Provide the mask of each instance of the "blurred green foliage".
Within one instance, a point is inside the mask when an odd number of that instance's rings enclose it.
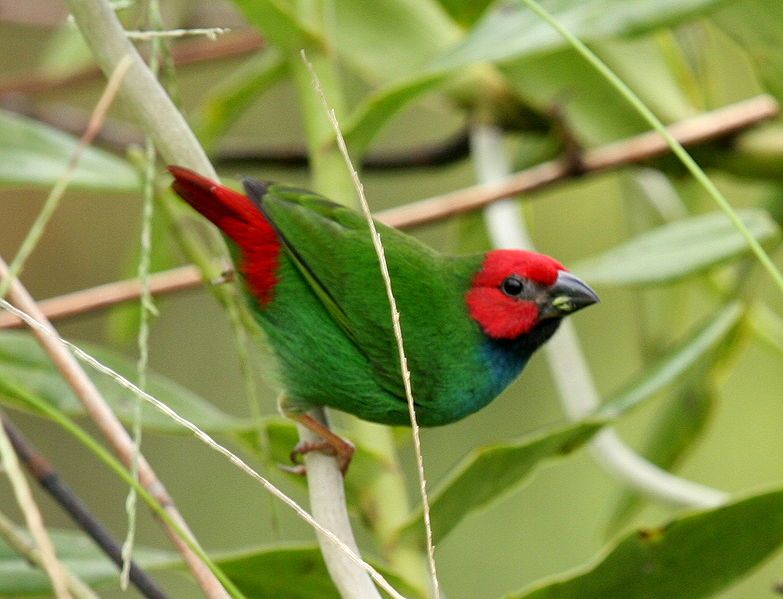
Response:
[[[423,433],[442,586],[450,598],[515,597],[720,597],[727,599],[768,596],[783,572],[783,554],[758,567],[783,544],[779,431],[783,302],[727,220],[669,156],[607,174],[583,176],[533,194],[523,211],[536,243],[596,286],[604,303],[576,319],[584,351],[606,404],[582,422],[566,423],[540,357],[495,404],[465,422]],[[648,125],[558,35],[519,2],[439,0],[260,0],[213,3],[161,0],[166,26],[256,28],[267,43],[229,58],[212,58],[208,41],[176,40],[172,54],[196,42],[202,59],[175,69],[184,111],[225,177],[248,174],[307,185],[307,171],[284,167],[309,146],[312,152],[330,151],[321,141],[301,75],[300,49],[305,48],[341,107],[343,127],[355,162],[391,150],[411,154],[480,121],[503,128],[509,154],[528,167],[568,147],[592,147],[645,131]],[[597,53],[665,123],[681,120],[765,92],[783,100],[783,5],[777,0],[550,0],[541,3]],[[83,74],[90,63],[76,30],[42,4],[37,25],[12,18],[0,26],[0,255],[11,261],[47,190],[61,176],[77,139],[62,130],[82,128],[103,82]],[[164,417],[145,410],[145,448],[205,546],[232,553],[219,562],[249,597],[336,597],[315,547],[309,529],[263,498],[263,491],[190,439]],[[295,438],[293,426],[275,418],[275,392],[262,387],[263,420],[243,416],[242,381],[227,319],[206,293],[170,298],[153,324],[150,392],[263,467],[284,459]],[[141,137],[117,105],[101,139],[85,152],[63,205],[22,275],[27,286],[40,298],[124,277],[136,258],[140,200],[137,153],[127,151]],[[17,387],[74,416],[81,412],[70,392],[26,333],[1,333],[0,338],[0,402],[55,460],[63,475],[117,531],[123,530],[122,485],[99,469],[61,430],[26,414]],[[408,431],[394,432],[395,451],[362,437],[345,485],[362,548],[415,596],[422,593],[421,571],[395,569],[401,548],[421,553],[420,511],[413,499],[397,507],[404,517],[394,524],[384,520],[387,484],[414,498],[416,486]],[[780,266],[779,227],[783,213],[783,127],[777,119],[693,150],[751,230]],[[601,473],[582,446],[609,422],[655,464],[743,497],[721,508],[694,513],[651,502]],[[468,156],[444,166],[394,171],[367,170],[363,178],[374,209],[395,206],[474,183]],[[131,377],[134,357],[126,332],[137,326],[137,312],[123,308],[61,325],[65,336],[92,341],[91,353]],[[443,252],[487,247],[486,232],[474,214],[419,229],[414,233]],[[75,570],[113,597],[117,583],[108,565],[73,531],[56,534],[58,547]],[[46,580],[0,546],[0,596],[46,594]],[[182,254],[165,237],[180,238],[168,217],[156,223],[154,258],[158,269],[179,262]],[[121,417],[129,415],[131,395],[99,375],[96,380]],[[141,550],[141,562],[166,570],[178,562],[161,550]],[[193,597],[192,583],[162,574],[172,596]],[[303,484],[269,468],[269,476],[299,500]],[[149,546],[162,543],[152,521],[141,521],[141,538]],[[67,521],[45,502],[46,522],[62,528]],[[128,29],[137,27],[140,8],[119,12]],[[0,481],[0,506],[13,506],[5,480]],[[336,417],[349,436],[360,430],[349,418]],[[261,374],[267,365],[254,357],[252,367]]]

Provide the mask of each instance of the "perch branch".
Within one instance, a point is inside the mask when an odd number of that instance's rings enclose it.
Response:
[[[61,478],[55,468],[6,416],[0,415],[3,427],[19,459],[39,485],[53,498],[81,529],[85,531],[109,558],[119,567],[122,563],[120,546],[107,529],[100,523],[83,502]],[[167,599],[166,595],[146,573],[133,561],[130,571],[130,580],[143,596],[149,599]]]
[[[398,351],[402,380],[408,407],[420,486],[426,536],[427,552],[434,598],[439,599],[440,591],[434,554],[429,502],[426,487],[426,482],[421,445],[419,427],[417,422],[410,373],[405,352],[399,311],[393,291],[391,279],[380,234],[378,232],[364,192],[364,187],[352,162],[334,110],[330,107],[315,70],[302,49],[301,56],[311,74],[316,91],[320,98],[335,135],[338,147],[350,174],[366,221],[378,261],[389,305],[392,324]]]
[[[570,162],[566,160],[554,160],[504,177],[495,182],[481,184],[377,213],[376,218],[388,225],[404,228],[436,221],[486,206],[502,198],[532,191],[572,177]],[[725,137],[777,115],[779,106],[771,96],[763,95],[678,122],[669,127],[670,132],[684,145],[694,145]],[[40,302],[40,307],[49,318],[58,319],[93,311],[126,301],[138,299],[141,289],[138,279],[129,279],[79,291]],[[669,148],[657,133],[650,132],[585,151],[581,164],[590,172],[606,170],[640,162],[667,152]],[[158,295],[198,287],[203,283],[196,267],[186,266],[155,274],[151,278],[151,293]],[[0,328],[21,326],[21,322],[11,314],[0,314]],[[530,200],[533,196],[524,196],[524,200]]]

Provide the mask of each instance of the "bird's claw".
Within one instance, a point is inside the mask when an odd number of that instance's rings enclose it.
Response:
[[[299,442],[290,453],[290,458],[294,466],[277,465],[280,469],[286,472],[299,475],[306,475],[306,467],[302,462],[302,456],[313,451],[318,451],[327,455],[334,456],[337,460],[341,472],[344,476],[349,466],[355,450],[354,445],[343,439],[344,445],[338,449],[333,445],[326,441],[314,441],[316,442],[303,441]]]

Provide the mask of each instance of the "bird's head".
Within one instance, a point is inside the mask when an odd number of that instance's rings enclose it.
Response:
[[[473,279],[471,287],[466,296],[469,313],[489,338],[495,340],[512,340],[531,333],[537,328],[546,330],[545,337],[551,335],[562,318],[599,301],[594,291],[585,283],[570,273],[557,261],[547,256],[533,252],[518,250],[496,250],[487,253],[480,269]]]

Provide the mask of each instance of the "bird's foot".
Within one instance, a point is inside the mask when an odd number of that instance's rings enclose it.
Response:
[[[350,442],[332,433],[329,440],[315,441],[302,441],[298,443],[290,453],[290,458],[294,465],[292,466],[279,465],[280,469],[286,472],[299,475],[306,475],[306,467],[302,462],[302,456],[313,451],[318,451],[327,455],[334,456],[337,460],[341,472],[344,476],[349,466],[355,451],[355,446]]]

